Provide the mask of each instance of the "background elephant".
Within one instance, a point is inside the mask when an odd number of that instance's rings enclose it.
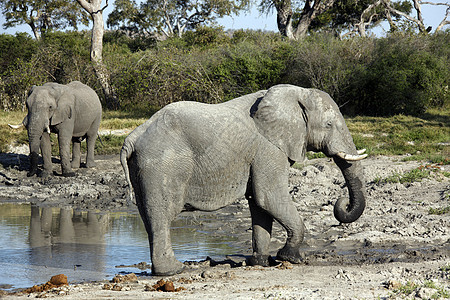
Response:
[[[296,161],[304,161],[306,150],[321,151],[333,158],[342,171],[349,190],[350,199],[340,200],[335,204],[335,217],[341,222],[352,222],[359,218],[365,207],[365,198],[363,172],[359,160],[367,156],[357,151],[338,107],[328,94],[318,90],[302,88],[290,85],[277,85],[270,89],[243,96],[221,104],[204,104],[192,102],[177,102],[164,107],[143,124],[135,129],[125,140],[121,153],[121,162],[128,180],[133,187],[137,205],[149,236],[153,274],[166,275],[182,272],[182,264],[174,257],[170,236],[170,223],[183,209],[211,211],[221,208],[244,196],[248,199],[251,212],[253,231],[253,256],[248,260],[250,264],[269,265],[269,246],[273,220],[277,220],[287,231],[286,245],[276,254],[278,259],[297,263],[301,261],[299,247],[304,237],[304,226],[287,190],[289,167]]]
[[[80,147],[82,139],[86,138],[87,144],[86,167],[95,167],[94,156],[94,148],[102,113],[101,103],[95,91],[81,82],[75,81],[65,85],[54,83],[47,83],[42,86],[33,86],[30,91],[26,103],[28,113],[23,122],[28,132],[30,152],[30,169],[27,175],[32,176],[36,174],[40,147],[43,157],[44,169],[41,175],[45,177],[52,173],[50,131],[58,134],[59,149],[63,176],[74,176],[73,168],[79,168],[81,160]],[[72,140],[72,162],[70,164],[70,144]]]

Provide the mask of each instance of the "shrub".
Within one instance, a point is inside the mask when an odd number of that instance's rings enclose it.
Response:
[[[40,85],[46,82],[50,82],[67,83],[74,80],[79,80],[91,86],[95,87],[96,84],[95,75],[89,61],[89,38],[86,33],[80,32],[56,32],[44,34],[41,42],[32,42],[30,46],[18,44],[24,41],[24,35],[18,35],[13,39],[7,36],[7,39],[14,41],[13,45],[17,44],[14,52],[20,52],[21,49],[26,50],[25,55],[18,54],[13,63],[11,63],[1,72],[0,87],[0,105],[5,110],[24,109],[24,103],[26,99],[28,90],[34,85]]]
[[[277,45],[266,45],[266,47],[262,47],[246,41],[244,41],[235,45],[221,48],[215,56],[218,57],[216,64],[212,66],[211,75],[223,88],[226,100],[263,89],[266,89],[273,85],[281,82],[281,77],[286,67],[286,57],[283,51],[287,52],[284,48]]]
[[[401,113],[411,115],[420,115],[429,107],[441,106],[449,102],[450,96],[448,89],[450,82],[449,58],[436,53],[430,48],[429,37],[392,35],[386,38],[378,39],[372,60],[363,74],[364,78],[359,88],[359,100],[358,107],[360,112],[369,115],[380,115],[387,116]]]

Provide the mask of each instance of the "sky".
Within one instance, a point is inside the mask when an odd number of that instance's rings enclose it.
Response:
[[[275,11],[268,15],[262,14],[258,11],[256,6],[253,6],[250,12],[244,13],[244,12],[237,16],[225,17],[217,20],[219,25],[223,26],[225,30],[232,29],[236,30],[239,29],[247,29],[271,31],[277,32],[276,15]],[[422,10],[425,26],[432,26],[433,31],[443,19],[445,15],[445,6],[428,5],[422,5]],[[28,25],[23,25],[5,30],[1,25],[0,29],[0,33],[14,34],[17,32],[27,32],[31,35],[31,31]],[[389,29],[387,22],[386,22],[374,30],[374,33],[379,36]],[[113,5],[110,4],[108,8],[106,9],[104,19],[106,23],[107,15],[113,10]],[[0,14],[0,24],[3,25],[5,20],[2,14]],[[430,0],[433,2],[444,2],[442,1]]]

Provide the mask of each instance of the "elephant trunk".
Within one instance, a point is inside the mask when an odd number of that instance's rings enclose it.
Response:
[[[355,221],[360,217],[364,210],[366,201],[365,198],[363,172],[361,164],[359,161],[348,161],[336,156],[334,160],[336,164],[341,170],[345,180],[349,193],[349,199],[345,198],[342,198],[337,201],[334,207],[334,215],[337,220],[342,223],[350,223]]]
[[[30,135],[29,133],[29,137],[30,157],[30,168],[28,173],[27,174],[28,177],[35,175],[37,171],[38,162],[40,147],[40,142],[41,136],[36,134]]]
[[[29,140],[30,156],[30,168],[27,176],[31,176],[35,175],[37,171],[38,161],[41,143],[42,133],[43,135],[44,130],[49,132],[49,123],[48,119],[43,122],[38,119],[33,115],[33,118],[29,118],[29,122],[27,124],[28,136]]]

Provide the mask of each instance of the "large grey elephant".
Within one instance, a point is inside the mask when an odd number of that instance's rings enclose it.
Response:
[[[357,220],[365,209],[365,197],[363,171],[359,160],[367,156],[356,149],[343,117],[334,101],[325,92],[288,85],[278,85],[269,89],[243,96],[221,104],[204,104],[193,102],[180,102],[169,104],[132,132],[125,140],[120,157],[126,177],[134,190],[137,205],[147,231],[149,239],[153,274],[168,275],[183,271],[182,263],[176,260],[171,244],[170,223],[182,210],[196,210],[211,211],[219,209],[244,196],[248,199],[251,213],[253,230],[253,256],[247,260],[250,264],[269,265],[269,246],[273,220],[277,220],[287,231],[286,245],[277,253],[277,259],[297,263],[301,262],[299,247],[304,238],[304,226],[288,192],[289,167],[296,161],[304,161],[306,151],[321,151],[333,159],[343,173],[349,192],[349,199],[340,199],[335,205],[334,215],[340,222],[347,223]]]
[[[44,167],[41,176],[45,177],[52,173],[51,149],[50,132],[57,133],[62,170],[62,175],[67,177],[75,175],[72,168],[79,168],[81,161],[81,141],[86,137],[87,144],[86,167],[95,167],[94,156],[94,148],[102,113],[101,103],[95,91],[81,82],[74,81],[66,85],[54,83],[47,83],[41,86],[33,86],[30,91],[26,103],[28,113],[23,122],[28,132],[30,152],[30,169],[27,175],[32,176],[37,173],[39,153],[40,148],[43,157]],[[70,147],[72,141],[72,162],[70,162]]]

